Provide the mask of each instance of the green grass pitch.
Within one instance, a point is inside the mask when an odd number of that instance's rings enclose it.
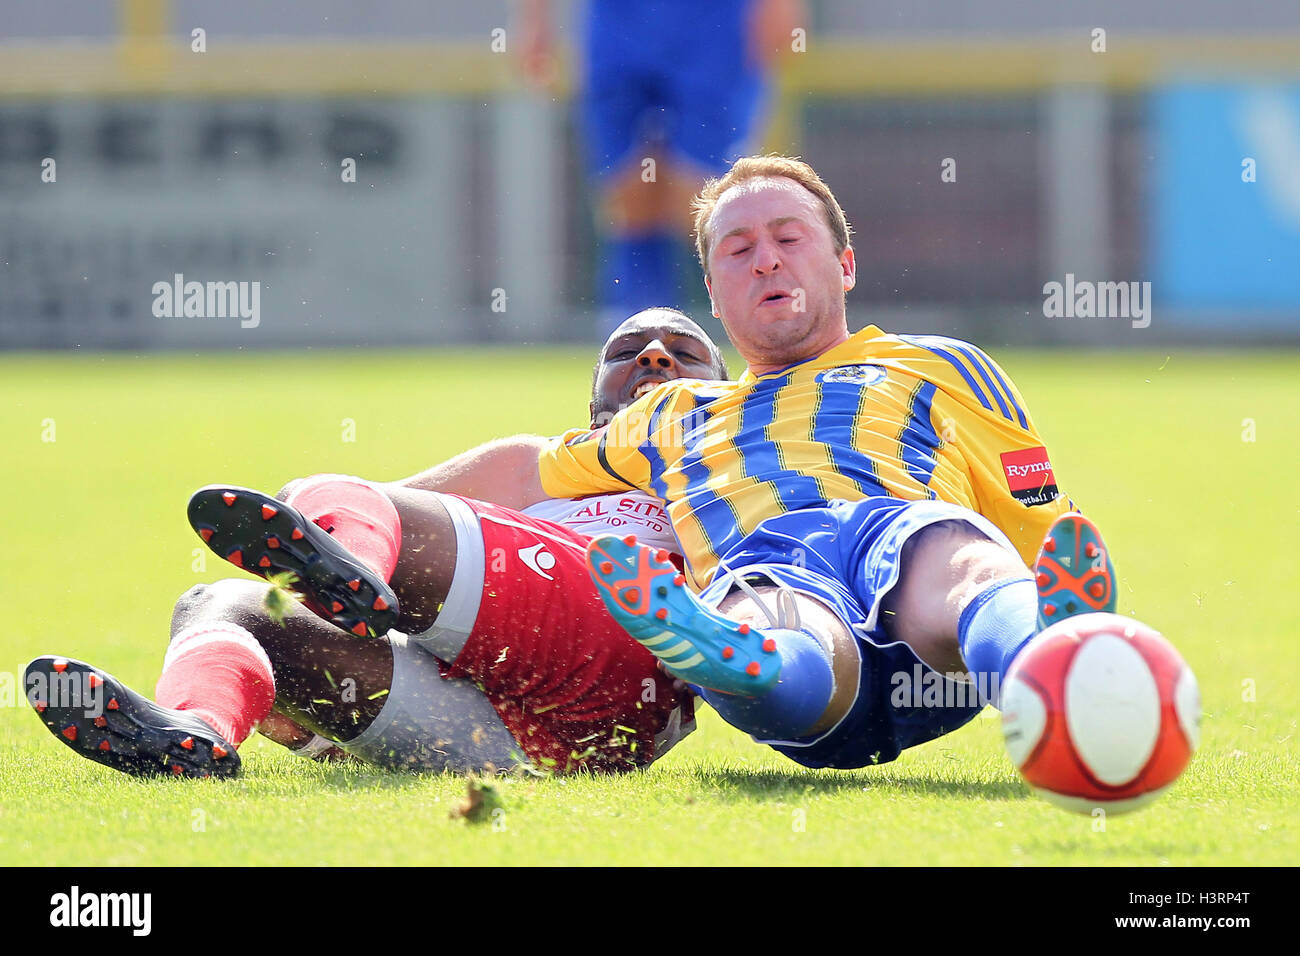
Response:
[[[242,750],[246,773],[236,781],[136,780],[82,760],[50,736],[23,700],[20,672],[31,656],[55,652],[89,660],[149,693],[161,664],[172,602],[186,587],[234,572],[199,548],[183,514],[191,490],[221,480],[274,490],[289,477],[328,470],[391,480],[485,439],[519,431],[554,433],[584,420],[589,370],[587,352],[444,351],[243,356],[0,356],[0,532],[4,621],[0,660],[0,864],[758,864],[1033,864],[1134,865],[1287,864],[1299,860],[1300,622],[1294,543],[1300,528],[1292,481],[1300,463],[1300,353],[996,353],[1020,386],[1047,441],[1061,485],[1106,531],[1121,578],[1120,610],[1151,623],[1177,644],[1199,677],[1205,714],[1200,752],[1174,789],[1150,809],[1104,821],[1064,813],[1031,795],[1004,755],[995,713],[878,768],[849,772],[804,770],[705,714],[699,731],[647,772],[624,777],[516,778],[501,784],[504,814],[473,826],[448,815],[466,791],[463,779],[308,764],[255,736]]]

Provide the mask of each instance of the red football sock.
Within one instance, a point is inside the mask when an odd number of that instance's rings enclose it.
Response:
[[[367,481],[349,476],[325,474],[308,477],[298,484],[285,501],[333,536],[363,563],[389,581],[396,566],[402,538],[400,516],[389,498]]]
[[[175,636],[167,653],[155,693],[158,705],[189,712],[206,722],[231,744],[238,746],[250,735],[254,727],[270,714],[275,695],[272,667],[264,650],[245,629],[227,622],[205,622],[189,626]]]

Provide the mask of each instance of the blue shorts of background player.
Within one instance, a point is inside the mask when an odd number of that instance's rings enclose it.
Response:
[[[590,10],[585,27],[581,103],[590,173],[603,178],[629,165],[639,165],[649,142],[663,147],[660,155],[695,167],[701,174],[722,175],[736,158],[749,152],[752,129],[766,91],[765,77],[751,58],[748,41],[749,0],[641,0],[589,0]]]
[[[604,334],[628,315],[647,307],[689,305],[684,283],[690,200],[707,177],[722,175],[736,158],[753,151],[767,93],[769,71],[754,56],[752,33],[756,0],[589,0],[581,50],[580,107],[588,171],[599,187],[598,221],[602,240],[598,286]],[[653,176],[647,174],[646,159],[654,159]]]
[[[900,555],[906,542],[923,529],[947,520],[964,522],[1020,560],[1008,538],[984,517],[961,507],[938,501],[905,502],[885,496],[852,502],[838,501],[824,507],[790,512],[768,519],[722,557],[731,573],[720,573],[700,595],[701,603],[716,607],[732,590],[737,576],[758,584],[770,582],[815,599],[830,608],[854,636],[860,664],[856,696],[848,713],[833,726],[815,737],[793,740],[755,738],[808,767],[854,768],[894,760],[901,751],[949,733],[970,721],[982,708],[973,685],[944,678],[944,705],[922,697],[916,678],[922,674],[922,684],[933,688],[941,677],[924,678],[933,672],[906,643],[890,640],[882,620],[881,603],[900,578]],[[723,702],[734,708],[736,697]],[[712,704],[719,697],[705,693]]]

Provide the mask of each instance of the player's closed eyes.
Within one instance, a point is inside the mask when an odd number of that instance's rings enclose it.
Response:
[[[751,246],[744,246],[735,249],[728,254],[733,257],[745,254],[750,251]],[[794,243],[799,241],[799,237],[787,237],[777,240],[781,244],[787,244]]]
[[[710,360],[705,356],[701,356],[686,349],[677,348],[672,350],[675,358],[680,362],[698,364],[708,364]],[[606,361],[622,361],[637,357],[644,348],[629,347],[622,349],[606,357]]]

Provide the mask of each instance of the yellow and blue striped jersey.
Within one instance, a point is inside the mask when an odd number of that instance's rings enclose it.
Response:
[[[946,337],[892,335],[870,326],[833,349],[810,360],[758,377],[747,371],[737,382],[672,381],[659,386],[595,431],[568,431],[539,455],[541,483],[549,496],[572,497],[636,487],[664,499],[694,584],[699,588],[711,581],[719,558],[767,518],[784,512],[880,495],[908,500],[937,499],[980,512],[1006,533],[1029,565],[1052,521],[1073,506],[1058,493],[1046,452],[1017,389],[993,360],[973,345]]]

